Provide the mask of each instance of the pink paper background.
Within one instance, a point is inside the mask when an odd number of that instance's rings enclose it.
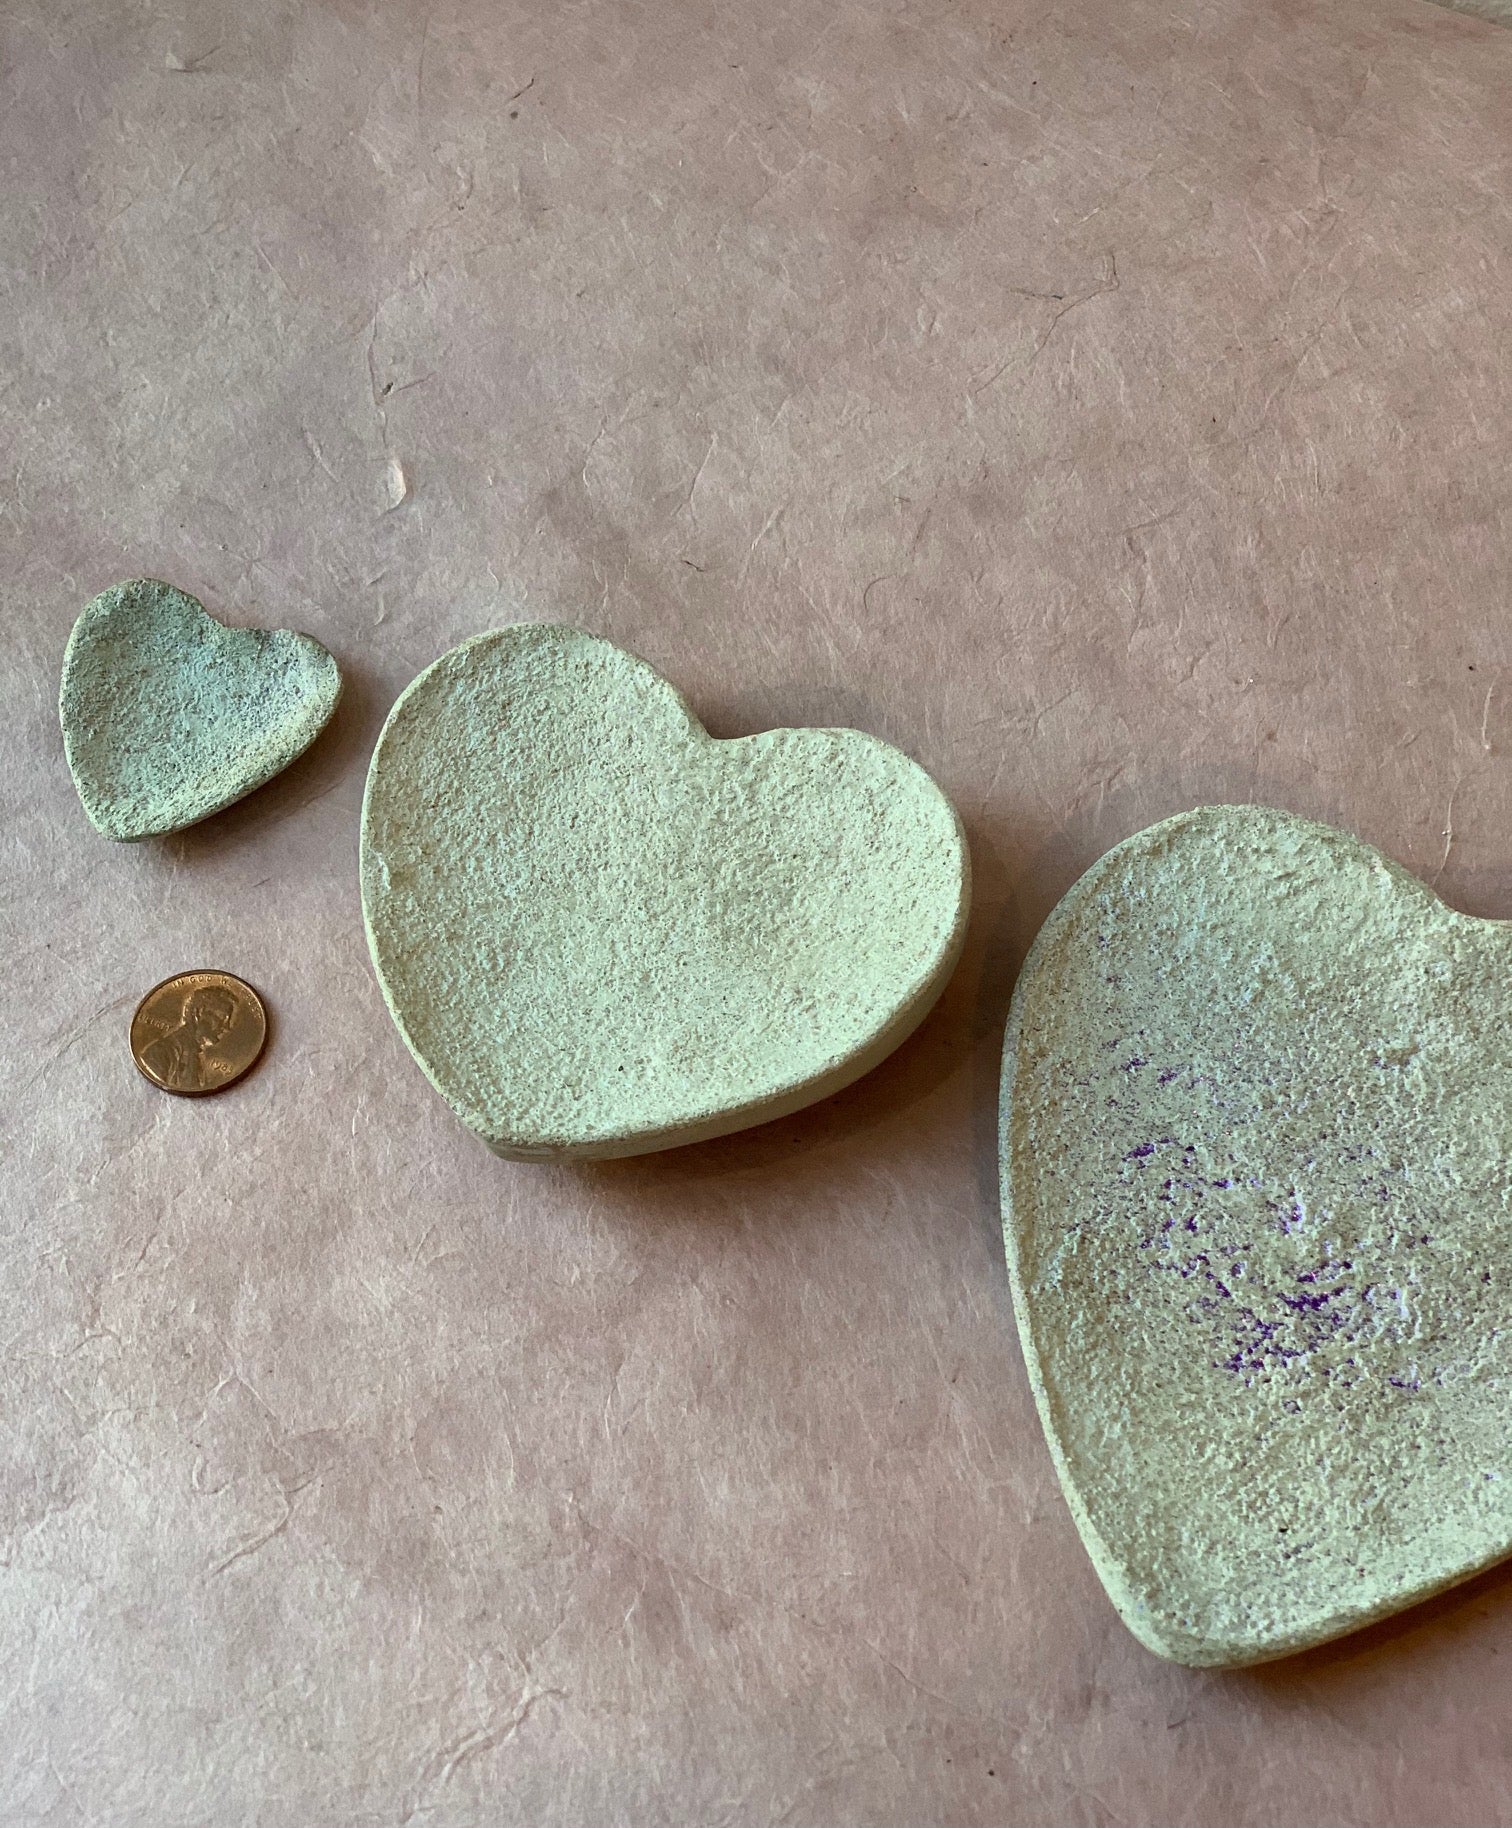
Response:
[[[0,1819],[11,1828],[477,1824],[1299,1825],[1508,1823],[1512,1579],[1498,1575],[1337,1647],[1250,1674],[1185,1673],[1144,1653],[1105,1603],[1057,1492],[1018,1357],[997,1228],[994,1107],[999,1035],[1021,951],[1056,898],[1107,845],[1200,800],[1257,797],[1354,828],[1473,912],[1512,916],[1512,640],[1509,636],[1512,34],[1411,0],[331,0],[261,5],[0,0],[0,771],[4,962],[0,1125]],[[898,1056],[844,1096],[774,1127],[662,1157],[569,1172],[496,1163],[452,1121],[405,1054],[369,975],[354,876],[363,765],[386,705],[455,640],[517,615],[572,618],[635,648],[682,686],[716,732],[845,721],[896,741],[936,773],[969,822],[980,896],[965,960],[940,1010]],[[271,789],[177,839],[113,848],[90,832],[64,770],[53,699],[66,631],[87,596],[139,572],[170,577],[232,620],[301,626],[336,650],[351,685],[332,732]],[[136,1078],[124,1046],[130,1006],[161,975],[202,963],[243,971],[270,999],[273,1044],[253,1079],[206,1104],[165,1099]]]

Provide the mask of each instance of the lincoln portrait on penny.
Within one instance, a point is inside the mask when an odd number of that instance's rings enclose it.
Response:
[[[141,1063],[162,1085],[174,1090],[199,1090],[205,1086],[204,1057],[223,1038],[232,1025],[237,1011],[236,997],[226,989],[213,985],[191,989],[184,997],[179,1024],[141,1050]]]

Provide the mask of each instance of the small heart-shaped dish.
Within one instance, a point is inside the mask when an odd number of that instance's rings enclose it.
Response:
[[[526,623],[477,637],[442,657],[413,682],[393,708],[373,756],[364,803],[361,872],[365,920],[379,981],[405,1042],[458,1117],[499,1155],[519,1159],[623,1156],[695,1141],[778,1117],[835,1091],[875,1065],[916,1027],[940,993],[960,950],[968,906],[968,859],[957,815],[924,770],[891,746],[854,730],[777,730],[733,741],[710,738],[672,686],[642,661],[576,628]]]
[[[291,631],[230,628],[213,619],[196,599],[166,583],[141,579],[115,585],[90,601],[75,623],[64,658],[59,712],[68,764],[85,811],[99,832],[118,840],[135,840],[184,828],[217,812],[265,783],[306,749],[329,720],[340,697],[341,679],[335,659],[313,639]]]
[[[1001,1151],[1005,1235],[1023,1350],[1063,1489],[1095,1566],[1124,1621],[1151,1650],[1189,1665],[1236,1665],[1277,1657],[1349,1632],[1461,1580],[1512,1552],[1508,1395],[1512,1358],[1512,925],[1455,914],[1421,883],[1349,835],[1267,808],[1206,806],[1137,834],[1103,857],[1063,898],[1035,942],[1015,990],[1004,1063]]]

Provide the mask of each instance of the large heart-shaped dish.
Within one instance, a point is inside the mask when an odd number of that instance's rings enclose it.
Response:
[[[161,581],[142,579],[115,585],[92,600],[77,619],[65,652],[60,693],[60,715],[68,764],[85,811],[96,828],[113,839],[134,840],[182,829],[224,808],[266,782],[307,748],[328,721],[341,694],[341,677],[333,656],[309,637],[286,630],[230,628],[213,619],[196,599]]]
[[[501,1155],[521,1159],[621,1156],[702,1139],[791,1112],[860,1076],[900,1042],[934,1003],[960,950],[968,902],[966,849],[955,812],[924,771],[891,746],[853,730],[777,730],[738,740],[712,739],[667,682],[637,658],[577,629],[538,624],[511,626],[464,643],[419,675],[393,708],[373,757],[364,804],[361,875],[368,938],[388,1005],[416,1059],[462,1121]]]
[[[1035,942],[1016,989],[1007,1038],[1001,1143],[1005,1231],[1023,1348],[1062,1485],[1096,1568],[1127,1625],[1153,1650],[1187,1664],[1236,1664],[1270,1659],[1337,1636],[1454,1584],[1512,1551],[1508,1392],[1512,1348],[1512,928],[1451,912],[1425,886],[1345,834],[1265,808],[1207,807],[1143,831],[1105,856],[1065,896]]]

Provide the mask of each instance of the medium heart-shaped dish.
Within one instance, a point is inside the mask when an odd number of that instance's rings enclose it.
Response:
[[[1512,1329],[1512,926],[1453,913],[1423,884],[1346,834],[1261,807],[1206,807],[1138,833],[1105,856],[1065,895],[1035,942],[1015,990],[1004,1063],[1001,1150],[1005,1234],[1023,1350],[1063,1489],[1096,1569],[1125,1622],[1150,1649],[1187,1664],[1242,1664],[1279,1656],[1345,1633],[1461,1580],[1512,1552],[1508,1411]]]
[[[393,708],[373,756],[363,810],[361,877],[366,927],[379,980],[405,1042],[458,1117],[500,1155],[521,1159],[621,1156],[703,1139],[794,1111],[857,1078],[906,1038],[935,1001],[959,953],[968,907],[968,859],[957,815],[924,770],[891,746],[854,730],[777,730],[733,741],[710,738],[672,686],[642,661],[578,629],[526,623],[477,637],[442,657],[413,682]]]
[[[135,840],[184,828],[217,812],[265,783],[306,749],[330,719],[341,693],[337,662],[317,641],[291,631],[226,627],[208,614],[196,599],[168,584],[141,578],[113,586],[89,602],[74,625],[63,662],[59,711],[67,761],[84,809],[99,832],[118,840]]]

